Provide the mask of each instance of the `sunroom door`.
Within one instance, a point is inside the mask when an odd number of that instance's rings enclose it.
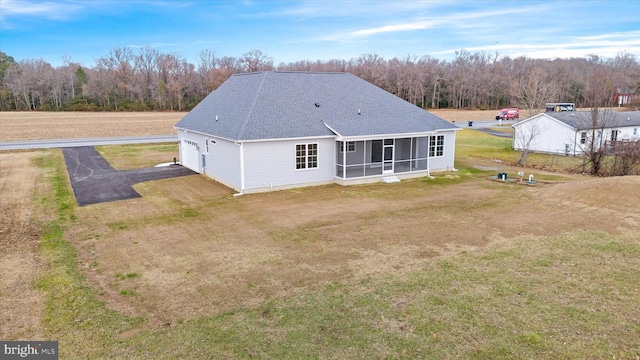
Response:
[[[394,161],[394,139],[384,139],[383,152],[383,174],[390,174],[394,173],[394,167],[393,169],[394,164],[393,159]]]

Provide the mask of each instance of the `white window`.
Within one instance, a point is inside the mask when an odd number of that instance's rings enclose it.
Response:
[[[199,151],[199,147],[197,142],[191,140],[183,139],[183,140],[186,144],[196,147]]]
[[[209,154],[209,139],[207,138],[205,138],[205,154]]]
[[[296,144],[296,169],[318,168],[318,146],[317,142],[312,144]]]
[[[580,144],[586,144],[587,138],[587,133],[588,132],[584,131],[582,132],[581,133]]]
[[[616,141],[618,140],[619,130],[612,130],[611,135],[611,141]]]
[[[350,142],[346,142],[346,146],[347,152],[355,152],[356,148],[355,143],[354,141],[348,141]],[[345,142],[341,142],[340,145],[340,151],[341,153],[344,152],[344,146]]]
[[[444,155],[444,135],[439,135],[435,136],[430,136],[429,157],[440,157]]]

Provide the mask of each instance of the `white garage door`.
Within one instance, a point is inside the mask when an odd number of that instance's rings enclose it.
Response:
[[[186,167],[197,172],[200,172],[199,163],[198,144],[192,140],[182,139],[182,150],[181,154],[182,154],[181,164]]]

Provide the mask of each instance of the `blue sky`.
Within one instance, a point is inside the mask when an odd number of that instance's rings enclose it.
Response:
[[[631,53],[640,59],[640,0],[579,1],[561,0],[534,1],[457,1],[453,0],[405,1],[287,1],[121,0],[0,0],[0,49],[18,61],[26,59],[43,59],[55,66],[62,65],[65,56],[86,66],[94,66],[96,59],[119,47],[137,48],[149,46],[166,53],[177,52],[196,65],[199,52],[208,48],[218,56],[239,56],[256,48],[272,57],[275,64],[303,60],[351,59],[363,54],[375,53],[387,59],[409,55],[427,55],[444,60],[452,59],[456,50],[480,51],[513,57],[524,55],[534,58],[556,58],[583,57],[591,53],[603,57],[612,57],[621,52]]]

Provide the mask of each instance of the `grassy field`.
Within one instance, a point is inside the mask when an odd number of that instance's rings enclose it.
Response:
[[[173,125],[187,113],[181,112],[101,112],[97,113],[85,112],[0,112],[0,141],[34,140],[53,139],[109,137],[120,136],[136,136],[174,134]]]
[[[488,167],[494,167],[499,164],[504,166],[517,164],[520,157],[520,152],[516,152],[512,150],[512,139],[494,136],[474,130],[463,129],[456,134],[456,166],[469,166],[480,163],[484,164]],[[546,179],[556,178],[559,173],[580,173],[582,168],[583,159],[579,157],[530,153],[527,160],[527,168],[536,170],[538,174],[545,176]],[[523,169],[513,168],[509,168],[512,173]],[[496,130],[509,132],[508,128],[498,129]],[[553,172],[548,175],[547,172]]]
[[[175,133],[173,127],[175,123],[185,116],[186,112],[100,112],[96,113],[86,112],[0,112],[0,141],[32,140],[53,139],[128,136],[162,135]],[[494,110],[476,111],[433,110],[432,113],[448,121],[485,120],[491,120],[496,115]]]
[[[435,179],[415,179],[395,184],[373,184],[347,187],[327,186],[235,197],[230,190],[200,175],[136,184],[143,198],[77,208],[59,150],[0,154],[3,212],[0,224],[11,245],[2,244],[3,293],[0,297],[0,314],[20,324],[18,300],[29,299],[37,319],[17,328],[1,324],[1,339],[59,339],[61,359],[151,358],[242,359],[256,358],[421,359],[461,358],[476,359],[640,359],[640,281],[640,208],[640,178],[591,179],[560,171],[564,166],[550,156],[532,157],[527,172],[549,182],[534,188],[486,181],[486,177],[502,170],[513,173],[521,169],[509,165],[518,158],[503,139],[466,129],[457,134],[457,172],[438,174]],[[174,157],[177,145],[101,146],[98,151],[119,170],[148,166]],[[19,273],[19,259],[33,257],[28,275]],[[29,288],[19,288],[8,280],[17,271],[16,280],[33,279]],[[25,237],[25,223],[39,236]],[[6,195],[19,185],[21,195]]]

